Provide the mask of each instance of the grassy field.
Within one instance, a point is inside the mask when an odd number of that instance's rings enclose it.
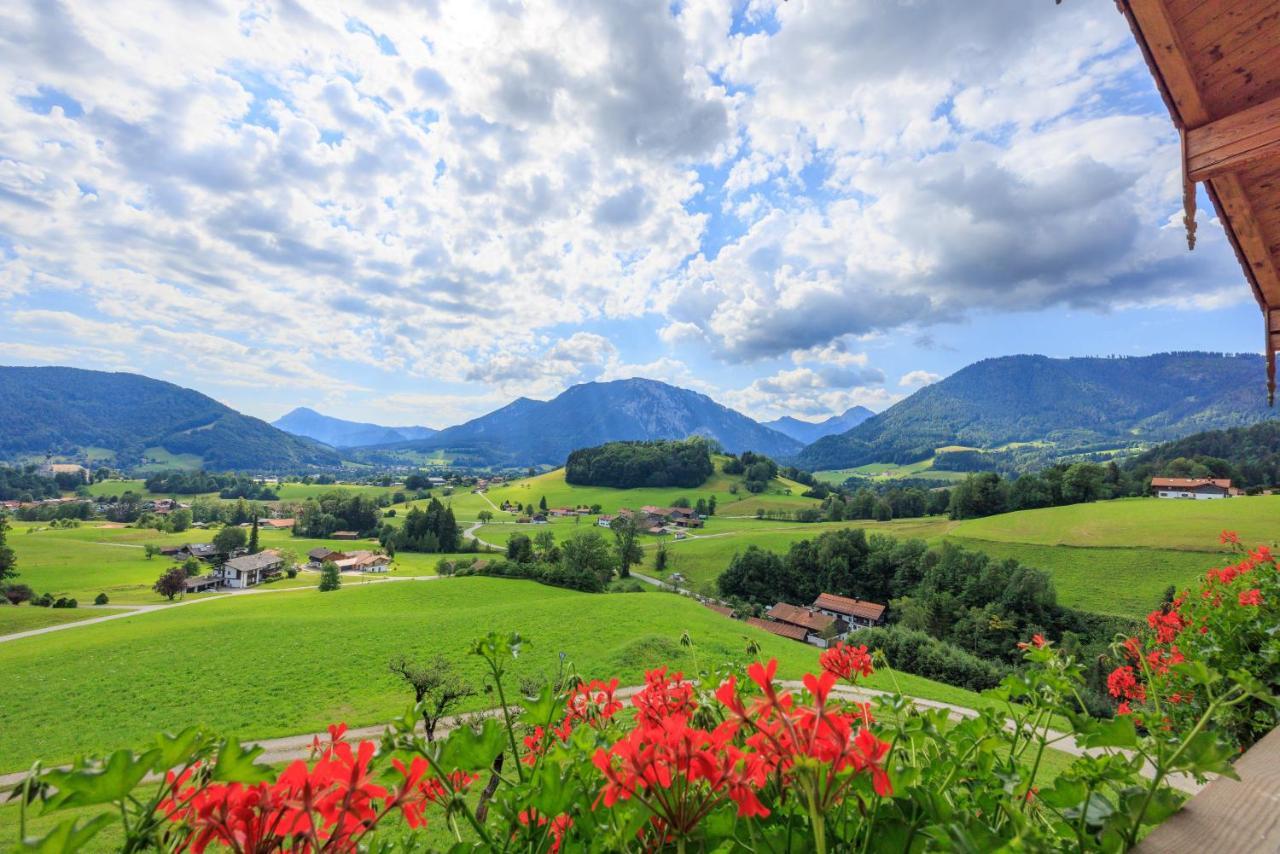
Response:
[[[375,498],[382,495],[389,495],[397,491],[404,491],[403,485],[390,487],[362,484],[308,484],[287,482],[273,488],[281,501],[301,501],[334,492],[353,493]]]
[[[0,704],[0,773],[23,768],[36,758],[64,761],[81,752],[137,743],[151,733],[199,722],[247,738],[310,732],[336,720],[363,726],[385,721],[402,712],[412,698],[385,669],[391,656],[443,654],[458,662],[470,679],[480,682],[480,661],[467,654],[469,642],[489,629],[518,632],[532,641],[512,665],[514,678],[546,673],[564,651],[584,675],[617,675],[626,685],[639,681],[644,670],[661,662],[688,669],[744,656],[746,638],[758,641],[766,656],[776,656],[790,678],[815,665],[817,650],[733,622],[688,599],[660,593],[599,595],[582,594],[520,581],[467,578],[354,586],[328,595],[313,591],[227,598],[0,644],[0,672],[5,673],[5,703]],[[979,702],[975,694],[902,674],[898,679],[905,693],[969,705]],[[678,643],[686,630],[696,643],[691,649]],[[879,673],[872,682],[884,688],[889,679]]]
[[[754,495],[744,490],[742,476],[727,475],[722,471],[723,459],[719,458],[716,465],[716,473],[698,488],[652,488],[622,489],[571,485],[566,483],[564,469],[558,469],[530,478],[521,479],[488,490],[488,498],[499,507],[504,501],[537,506],[544,496],[549,508],[599,504],[605,513],[612,513],[622,507],[638,508],[645,505],[670,506],[673,501],[683,497],[694,503],[700,498],[716,497],[718,515],[753,515],[759,506],[793,510],[817,504],[818,500],[801,497],[807,486],[781,478],[775,479],[766,493]]]
[[[1088,547],[1137,547],[1163,549],[1219,551],[1219,533],[1225,529],[1237,530],[1245,543],[1271,542],[1280,536],[1280,496],[1258,496],[1206,501],[1185,501],[1149,498],[1124,499],[1026,511],[964,521],[952,531],[953,535],[974,539],[1056,546],[1061,545]]]
[[[36,607],[26,604],[13,607],[6,602],[0,606],[0,636],[15,633],[102,616],[114,612],[95,608],[59,609]]]
[[[879,480],[888,480],[920,477],[941,480],[959,481],[964,479],[969,473],[933,469],[934,458],[928,459],[909,464],[873,463],[851,468],[815,472],[814,477],[820,480],[838,486],[851,477],[869,478]],[[938,450],[952,450],[950,447]]]

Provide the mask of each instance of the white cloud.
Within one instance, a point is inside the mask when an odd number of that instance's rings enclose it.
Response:
[[[942,375],[924,370],[913,370],[900,377],[898,384],[900,387],[909,388],[920,387],[934,383],[942,379]]]

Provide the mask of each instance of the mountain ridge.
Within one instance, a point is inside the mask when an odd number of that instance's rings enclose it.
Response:
[[[1136,357],[1076,357],[1062,360],[1038,355],[1019,355],[980,360],[917,392],[847,432],[818,439],[797,456],[798,465],[813,470],[850,468],[871,463],[910,463],[931,457],[938,448],[953,446],[993,449],[1013,443],[1047,442],[1063,450],[1113,444],[1166,441],[1204,430],[1246,425],[1269,418],[1262,386],[1265,362],[1257,354],[1222,354],[1191,351]]]
[[[790,458],[800,451],[803,444],[711,399],[703,394],[643,377],[603,382],[591,382],[573,386],[546,402],[522,397],[490,413],[446,429],[425,440],[383,446],[380,450],[404,450],[423,451],[459,447],[486,452],[505,464],[562,465],[571,451],[611,441],[684,438],[696,434],[717,440],[730,453],[751,450],[778,458]]]
[[[299,406],[271,422],[272,426],[291,434],[315,440],[339,449],[343,449],[388,444],[403,441],[426,439],[440,431],[433,428],[417,426],[390,427],[368,422],[361,422],[325,415],[309,407]]]
[[[242,414],[197,391],[134,373],[94,371],[67,367],[0,367],[0,428],[0,457],[14,459],[50,455],[87,458],[89,448],[110,451],[114,456],[112,467],[134,467],[161,449],[170,454],[197,456],[207,470],[250,470],[277,471],[340,465],[340,457],[332,448],[283,432],[259,419]]]
[[[873,417],[876,413],[864,406],[856,405],[840,413],[818,422],[809,422],[790,416],[785,416],[766,422],[760,422],[762,426],[775,430],[807,445],[825,436],[846,432],[869,418]]]

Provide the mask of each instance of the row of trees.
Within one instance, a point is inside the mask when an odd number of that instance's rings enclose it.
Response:
[[[390,555],[402,551],[433,553],[451,553],[463,550],[462,538],[452,509],[444,505],[437,498],[432,498],[425,509],[414,507],[410,509],[400,527],[383,526],[378,539]]]
[[[1149,479],[1135,479],[1126,475],[1115,462],[1104,464],[1078,462],[1056,464],[1036,473],[1027,473],[1011,480],[993,472],[973,474],[952,488],[949,514],[952,519],[967,519],[1015,511],[1090,502],[1121,497],[1146,494]]]
[[[58,497],[61,491],[59,484],[52,478],[47,478],[39,475],[33,465],[19,468],[0,467],[0,500],[28,502]]]
[[[727,474],[744,476],[746,490],[752,493],[760,493],[766,491],[770,482],[779,475],[779,467],[773,460],[766,456],[749,451],[744,451],[739,455],[730,457],[723,465],[723,471]]]

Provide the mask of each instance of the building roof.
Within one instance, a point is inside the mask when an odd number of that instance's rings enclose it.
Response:
[[[265,527],[277,529],[290,528],[294,527],[295,519],[291,518],[286,518],[282,519],[265,519],[259,520],[260,527]]]
[[[777,635],[799,641],[804,641],[809,633],[807,629],[787,623],[777,622],[750,617],[745,621],[751,625]]]
[[[186,579],[186,585],[188,589],[209,586],[216,586],[219,580],[217,577],[211,574],[207,574]]]
[[[282,558],[273,551],[265,551],[254,554],[246,555],[228,560],[223,567],[245,572],[251,572],[271,568],[282,563]]]
[[[778,603],[767,612],[767,616],[775,620],[793,624],[815,632],[822,632],[831,628],[835,622],[835,617],[786,603]]]
[[[1128,21],[1182,139],[1184,210],[1189,246],[1194,246],[1195,184],[1203,182],[1264,316],[1269,396],[1274,399],[1276,380],[1276,352],[1280,347],[1280,52],[1274,48],[1279,17],[1276,0],[1232,0],[1226,3],[1197,0],[1115,0]]]
[[[814,608],[831,611],[839,614],[856,617],[860,619],[875,621],[882,617],[885,609],[884,605],[846,597],[838,596],[824,592],[819,595],[813,604]]]
[[[708,608],[715,612],[727,617],[733,618],[736,614],[733,608],[713,602],[709,601],[702,603]]]
[[[1193,490],[1200,487],[1212,486],[1227,490],[1232,489],[1232,483],[1230,479],[1197,478],[1175,478],[1153,477],[1151,481],[1152,488],[1169,488]]]
[[[332,556],[345,554],[343,552],[326,547],[318,547],[311,549],[308,553],[308,557],[317,560],[324,560]]]

